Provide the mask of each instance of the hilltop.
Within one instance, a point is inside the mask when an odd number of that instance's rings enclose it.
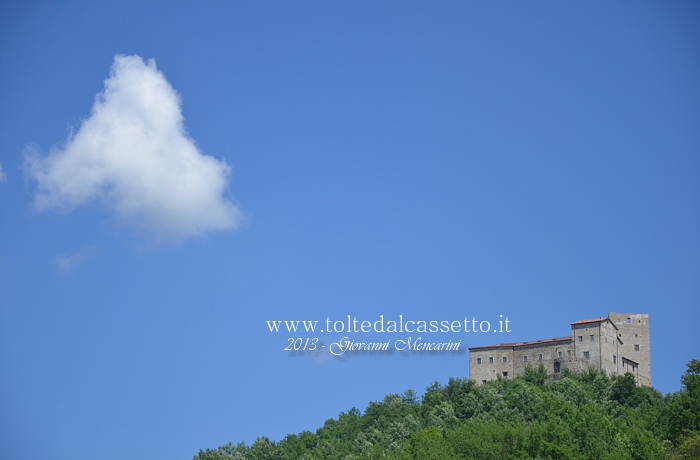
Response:
[[[579,374],[564,369],[558,379],[550,380],[544,367],[527,367],[523,376],[511,380],[501,379],[478,385],[472,380],[453,378],[444,386],[437,382],[427,388],[421,399],[414,391],[387,395],[379,402],[370,402],[364,413],[355,408],[328,420],[314,433],[308,431],[289,435],[277,443],[263,436],[250,445],[229,443],[216,449],[200,450],[193,460],[271,460],[276,459],[305,460],[318,459],[341,460],[380,459],[413,460],[502,459],[700,459],[700,360],[692,359],[681,379],[681,391],[664,396],[654,388],[636,385],[632,374],[611,377],[594,369]]]

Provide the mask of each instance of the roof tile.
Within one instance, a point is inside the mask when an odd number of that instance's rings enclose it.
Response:
[[[576,322],[571,323],[571,325],[583,324],[585,323],[600,322],[610,319],[607,317],[600,317],[598,318],[589,319],[574,321]]]
[[[486,346],[482,346],[470,347],[469,350],[481,349],[488,348],[496,348],[517,347],[530,345],[551,343],[554,342],[571,340],[571,336],[566,336],[568,337],[553,338],[538,340],[524,342],[510,343],[490,345]]]

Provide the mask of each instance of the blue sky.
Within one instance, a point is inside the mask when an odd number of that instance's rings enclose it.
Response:
[[[700,8],[693,2],[506,3],[428,2],[71,2],[64,5],[7,1],[0,5],[0,229],[0,451],[5,458],[189,458],[201,448],[315,429],[339,413],[411,388],[421,393],[433,382],[468,376],[468,354],[421,355],[397,353],[336,359],[327,353],[291,354],[283,350],[290,338],[314,334],[269,333],[266,320],[378,319],[380,315],[430,320],[510,318],[511,334],[433,334],[430,339],[461,340],[464,347],[568,335],[570,322],[614,312],[650,313],[653,383],[662,393],[677,391],[686,362],[700,354],[696,331],[700,308]],[[323,334],[320,343],[330,343],[346,334]],[[379,339],[377,334],[354,334],[356,340]]]

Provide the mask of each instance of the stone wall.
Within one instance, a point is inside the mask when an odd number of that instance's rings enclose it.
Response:
[[[492,347],[485,347],[474,353],[470,351],[470,378],[474,380],[479,384],[499,378],[513,378],[515,374],[513,364],[513,346],[494,346]]]
[[[651,386],[650,339],[649,314],[625,313],[610,313],[609,317],[618,330],[618,337],[621,341],[620,349],[619,353],[626,358],[639,364],[638,375],[638,383],[642,385]],[[623,373],[629,370],[620,368],[618,372]],[[621,361],[618,362],[621,367]]]
[[[606,317],[578,321],[571,324],[571,336],[559,338],[470,348],[470,377],[479,384],[499,378],[512,378],[522,375],[529,364],[536,368],[542,363],[550,376],[556,378],[563,368],[567,367],[575,372],[583,372],[591,368],[604,371],[609,375],[617,375],[631,372],[636,376],[638,384],[651,386],[649,323],[647,314],[633,314],[611,313]]]
[[[553,374],[555,370],[554,365],[555,359],[567,357],[567,352],[572,349],[570,339],[567,338],[544,343],[528,343],[514,347],[514,369],[515,375],[521,375],[525,372],[525,368],[529,365],[536,368],[542,363],[549,374]]]

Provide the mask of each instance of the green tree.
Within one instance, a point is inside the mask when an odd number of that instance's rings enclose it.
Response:
[[[249,451],[249,449],[243,442],[236,445],[229,443],[219,447],[215,450],[207,449],[204,451],[200,450],[198,454],[194,456],[194,460],[247,460]]]
[[[613,380],[610,399],[616,401],[621,404],[629,406],[636,407],[640,405],[644,398],[642,392],[637,385],[634,375],[630,373],[627,373],[621,376],[616,376]]]
[[[436,406],[442,402],[445,398],[444,392],[442,386],[439,382],[436,381],[427,388],[422,398],[422,408],[427,409]]]
[[[684,438],[682,442],[678,448],[674,459],[683,460],[695,460],[700,459],[700,432],[695,431],[690,433]]]
[[[250,448],[248,456],[249,460],[282,460],[283,458],[282,454],[274,443],[268,438],[263,436],[257,438]]]
[[[448,460],[455,459],[454,453],[451,447],[442,434],[436,427],[428,427],[423,430],[414,434],[411,438],[410,443],[403,458],[414,460]]]
[[[698,431],[700,431],[700,360],[696,359],[692,359],[687,365],[687,369],[681,379],[682,404],[684,412],[684,429]]]
[[[442,429],[454,427],[458,423],[458,419],[454,416],[454,410],[451,404],[446,401],[444,401],[437,406],[432,408],[425,418],[425,425],[432,426]]]
[[[480,386],[466,379],[450,379],[445,387],[436,382],[428,388],[421,399],[411,389],[402,394],[390,394],[378,402],[370,402],[364,413],[354,408],[335,419],[329,419],[314,434],[308,431],[286,437],[278,443],[261,436],[250,446],[229,443],[214,450],[207,449],[194,456],[194,460],[353,460],[476,459],[480,460],[533,459],[572,459],[639,460],[672,458],[679,460],[700,458],[700,361],[692,359],[681,379],[681,391],[665,396],[652,388],[637,386],[632,374],[610,378],[604,373],[593,370],[580,374],[563,371],[557,381],[547,381],[541,368],[527,370],[523,378],[496,380]]]
[[[547,371],[543,363],[541,361],[536,369],[530,364],[526,365],[525,371],[523,375],[523,379],[527,382],[540,386],[543,386],[547,380],[548,376]]]

